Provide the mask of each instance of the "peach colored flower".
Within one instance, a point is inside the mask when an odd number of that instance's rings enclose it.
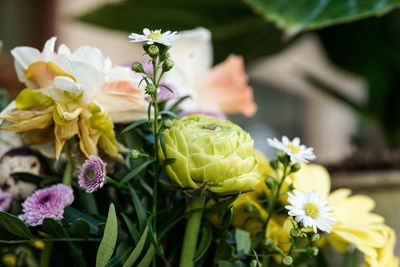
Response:
[[[244,59],[240,56],[234,55],[230,55],[225,61],[215,66],[201,78],[197,83],[198,100],[200,105],[206,102],[217,104],[221,111],[228,114],[233,113],[241,113],[248,117],[253,116],[257,110],[257,106],[253,100],[253,93],[252,89],[248,84],[248,77],[245,72],[244,67]]]

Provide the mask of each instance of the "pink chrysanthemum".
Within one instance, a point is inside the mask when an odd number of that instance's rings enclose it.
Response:
[[[45,218],[51,218],[55,220],[59,220],[63,219],[64,207],[71,205],[74,199],[72,187],[61,184],[57,184],[47,188],[41,189],[36,191],[30,196],[22,203],[23,213],[18,217],[22,220],[27,224],[31,226],[36,226],[42,224]]]
[[[3,192],[0,188],[0,211],[6,211],[8,210],[11,203],[12,198],[12,194],[8,192]]]
[[[103,187],[105,181],[106,171],[106,164],[98,157],[94,156],[90,156],[88,160],[86,160],[82,167],[82,169],[78,182],[81,188],[85,189],[87,193],[91,193],[97,189]]]

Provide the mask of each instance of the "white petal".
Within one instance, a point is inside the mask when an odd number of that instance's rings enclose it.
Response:
[[[37,49],[30,47],[25,46],[21,46],[15,48],[11,50],[11,54],[12,54],[14,58],[22,68],[26,70],[32,63],[39,61],[43,61],[45,59],[44,58],[41,53]]]
[[[75,60],[80,60],[89,64],[95,68],[99,71],[103,71],[105,62],[104,63],[105,59],[103,55],[99,49],[93,47],[87,46],[83,46],[79,48],[72,54],[72,58]]]
[[[71,53],[70,49],[64,44],[61,44],[58,48],[58,54],[61,54],[70,55]]]
[[[69,77],[65,76],[58,76],[54,78],[54,86],[62,90],[74,93],[79,93],[81,90],[79,84],[75,83],[74,80]]]
[[[42,55],[43,55],[46,61],[48,61],[52,60],[55,54],[54,53],[55,43],[57,39],[57,37],[52,37],[48,40],[47,40],[44,46],[42,51]]]

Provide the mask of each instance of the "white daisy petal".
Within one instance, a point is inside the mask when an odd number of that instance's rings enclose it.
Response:
[[[332,228],[336,221],[333,217],[332,211],[334,207],[325,205],[329,202],[327,200],[319,197],[317,192],[311,192],[303,193],[294,189],[292,193],[288,192],[288,202],[292,205],[286,205],[285,207],[288,211],[289,215],[294,217],[295,221],[299,223],[301,222],[305,228],[312,227],[315,233],[319,229],[322,231],[330,232]]]
[[[316,158],[313,152],[313,148],[308,148],[305,146],[300,144],[300,138],[296,137],[291,141],[288,137],[284,136],[282,136],[281,141],[277,140],[276,138],[272,139],[267,138],[267,141],[268,145],[279,150],[281,150],[287,154],[292,162],[296,162],[301,164],[303,163],[307,163],[311,160],[313,160]]]

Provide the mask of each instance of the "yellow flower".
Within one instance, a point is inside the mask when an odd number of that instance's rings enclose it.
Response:
[[[182,188],[191,188],[195,189],[206,183],[206,188],[211,191],[217,193],[232,193],[241,192],[253,189],[259,180],[258,164],[253,149],[253,141],[248,133],[244,131],[238,126],[229,121],[219,119],[203,115],[189,115],[174,121],[173,126],[169,129],[164,130],[166,154],[168,158],[176,158],[175,162],[166,166],[166,170],[170,178]],[[161,160],[165,160],[165,156],[160,145],[159,154]]]
[[[367,196],[361,195],[355,195],[351,196],[351,190],[347,189],[339,189],[329,194],[330,188],[330,178],[328,173],[322,166],[316,165],[304,165],[300,171],[294,176],[294,187],[298,190],[304,192],[309,192],[318,191],[321,197],[328,198],[329,204],[335,206],[333,213],[338,222],[334,226],[330,234],[326,235],[328,240],[336,250],[343,252],[347,250],[348,244],[351,244],[364,253],[367,266],[376,267],[396,266],[397,258],[394,257],[394,249],[395,235],[392,229],[384,224],[384,218],[371,212],[375,205],[374,200]]]

